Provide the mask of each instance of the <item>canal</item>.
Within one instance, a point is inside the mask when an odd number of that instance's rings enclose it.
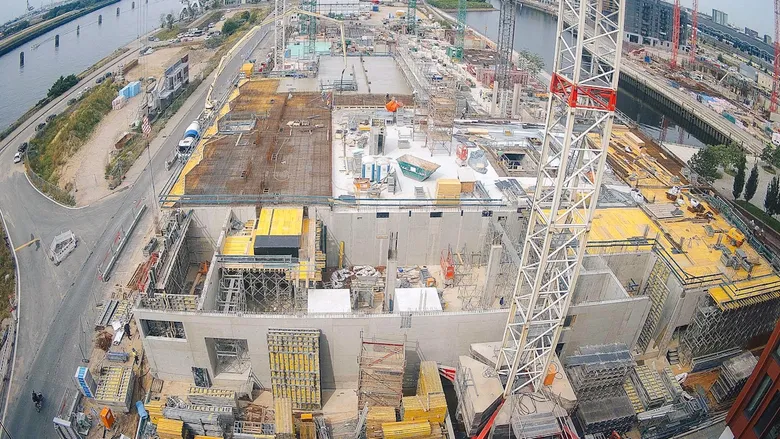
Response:
[[[160,26],[161,16],[169,13],[178,14],[182,6],[179,0],[123,0],[79,18],[36,38],[0,57],[0,76],[4,84],[0,87],[0,131],[7,127],[45,96],[49,88],[59,76],[80,73],[121,47],[142,35]],[[21,68],[18,55],[22,50],[25,54],[25,64]],[[55,48],[54,37],[60,34],[60,46]],[[98,17],[101,13],[103,17],[102,24],[98,25]],[[121,14],[115,14],[118,7]]]
[[[643,132],[657,140],[664,140],[673,143],[681,143],[694,146],[700,146],[713,143],[714,140],[682,119],[651,102],[637,90],[632,90],[621,81],[617,104],[618,109],[636,121],[640,126]],[[548,72],[552,69],[557,23],[556,17],[531,8],[518,6],[516,13],[516,22],[514,47],[517,52],[524,49],[538,54],[544,59],[545,67]],[[492,11],[471,11],[467,13],[467,24],[493,41],[497,38],[500,1],[496,0],[488,0],[496,9]]]

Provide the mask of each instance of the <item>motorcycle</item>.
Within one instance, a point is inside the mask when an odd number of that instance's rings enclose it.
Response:
[[[39,414],[41,412],[43,400],[44,399],[42,394],[40,392],[38,395],[37,393],[37,398],[34,399],[34,402],[36,410]]]

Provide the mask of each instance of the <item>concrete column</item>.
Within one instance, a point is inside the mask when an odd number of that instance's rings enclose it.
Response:
[[[485,276],[485,283],[483,292],[483,296],[481,301],[483,306],[488,306],[493,300],[492,294],[495,288],[496,282],[499,274],[500,264],[503,249],[501,245],[491,245]]]
[[[520,107],[521,85],[517,82],[514,86],[513,91],[512,106],[511,113],[512,117],[520,118]]]
[[[390,305],[392,299],[394,303],[394,295],[396,284],[398,264],[397,259],[397,234],[391,234],[388,251],[388,258],[386,270],[386,282],[384,298],[384,312],[391,312]]]

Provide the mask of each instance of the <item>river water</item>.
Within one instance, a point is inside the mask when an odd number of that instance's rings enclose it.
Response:
[[[160,26],[160,15],[170,13],[177,14],[181,8],[180,0],[124,0],[123,0],[72,21],[33,40],[0,57],[0,130],[4,129],[45,96],[49,88],[59,76],[80,73],[114,51],[142,35]],[[18,55],[23,50],[25,54],[25,66],[20,68]],[[60,46],[55,49],[54,38],[56,34],[60,34]],[[101,13],[104,19],[101,25],[96,24]],[[120,16],[116,15],[116,8],[120,7]],[[77,36],[76,27],[81,26]]]
[[[659,109],[649,104],[646,98],[635,96],[636,92],[620,87],[618,95],[617,108],[639,123],[643,132],[659,141],[663,136],[667,142],[680,143],[696,146],[700,146],[712,141],[700,133],[690,133],[685,126],[691,127],[675,116],[665,117]],[[518,51],[525,49],[540,55],[545,61],[545,70],[550,72],[552,68],[558,19],[548,14],[528,7],[517,6],[514,48]],[[492,40],[496,42],[499,16],[498,8],[501,3],[497,0],[489,0],[496,9],[492,11],[472,11],[467,13],[467,24]],[[664,125],[667,133],[663,134]]]

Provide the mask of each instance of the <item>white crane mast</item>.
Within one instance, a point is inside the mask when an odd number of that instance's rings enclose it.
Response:
[[[522,256],[496,370],[506,380],[504,396],[519,392],[540,391],[558,340],[580,269],[604,171],[615,110],[622,44],[625,0],[560,0],[556,46],[547,112],[546,128],[536,185]]]

